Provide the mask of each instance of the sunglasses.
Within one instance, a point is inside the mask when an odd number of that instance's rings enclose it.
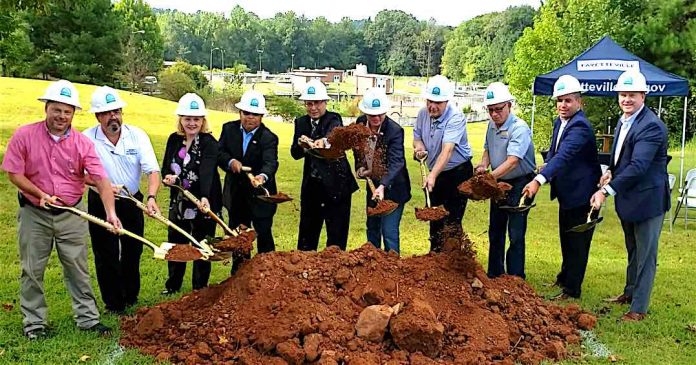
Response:
[[[249,116],[260,117],[264,114],[250,113],[252,112],[242,111],[240,112],[245,116]]]
[[[488,107],[487,109],[489,114],[498,113],[502,112],[505,108],[508,105],[502,105],[504,106],[494,107]]]

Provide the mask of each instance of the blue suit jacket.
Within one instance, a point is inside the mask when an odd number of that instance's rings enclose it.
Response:
[[[593,130],[583,111],[579,110],[569,121],[563,131],[558,148],[556,148],[556,142],[561,123],[560,117],[555,119],[550,149],[546,158],[547,164],[541,173],[551,185],[551,199],[558,198],[560,209],[570,209],[588,205],[592,194],[597,190],[596,185],[601,175],[601,169],[599,165],[596,142]]]
[[[612,148],[610,169],[613,177],[609,185],[617,193],[615,197],[615,204],[618,215],[621,220],[629,222],[638,222],[661,215],[670,209],[670,200],[667,169],[667,129],[663,122],[646,106],[637,116],[624,141],[619,157],[618,162],[614,164],[616,149],[616,142]],[[614,141],[617,142],[621,126],[617,124]]]

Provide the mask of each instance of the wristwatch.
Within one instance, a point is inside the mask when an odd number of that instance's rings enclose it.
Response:
[[[156,196],[154,195],[148,195],[147,198],[147,200],[151,199],[155,200],[156,203]]]
[[[610,193],[605,189],[607,188],[603,187],[601,189],[602,192],[605,197],[609,197],[610,195]]]

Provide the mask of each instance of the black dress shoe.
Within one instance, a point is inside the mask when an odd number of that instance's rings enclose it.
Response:
[[[95,332],[101,336],[110,336],[112,332],[111,328],[106,326],[99,322],[94,325],[90,327],[87,328],[83,328],[82,330],[91,332]]]
[[[169,289],[165,289],[159,294],[164,295],[172,295],[177,293],[179,291],[177,290]]]
[[[604,299],[604,302],[610,303],[621,304],[628,304],[632,302],[632,297],[624,294],[622,294],[616,297],[608,298]]]
[[[45,328],[38,328],[29,331],[25,333],[25,336],[28,340],[33,341],[37,340],[41,338],[44,338],[48,336],[47,332]]]
[[[548,298],[551,301],[562,301],[572,299],[572,297],[566,293],[565,292],[561,292]]]

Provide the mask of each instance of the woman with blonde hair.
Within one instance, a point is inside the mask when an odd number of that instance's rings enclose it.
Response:
[[[209,132],[204,101],[195,93],[188,93],[179,100],[176,112],[178,116],[177,131],[171,134],[168,139],[163,159],[162,174],[166,185],[179,184],[198,198],[201,202],[199,206],[187,200],[178,189],[171,189],[169,212],[169,219],[192,235],[198,241],[210,236],[215,236],[216,223],[204,211],[209,209],[215,212],[221,212],[222,200],[220,177],[217,168],[218,142]],[[168,262],[169,276],[162,294],[172,294],[180,290],[186,268],[186,262]],[[207,286],[211,268],[210,261],[198,260],[193,263],[192,286],[194,290]],[[190,240],[169,227],[168,242],[186,244]]]

